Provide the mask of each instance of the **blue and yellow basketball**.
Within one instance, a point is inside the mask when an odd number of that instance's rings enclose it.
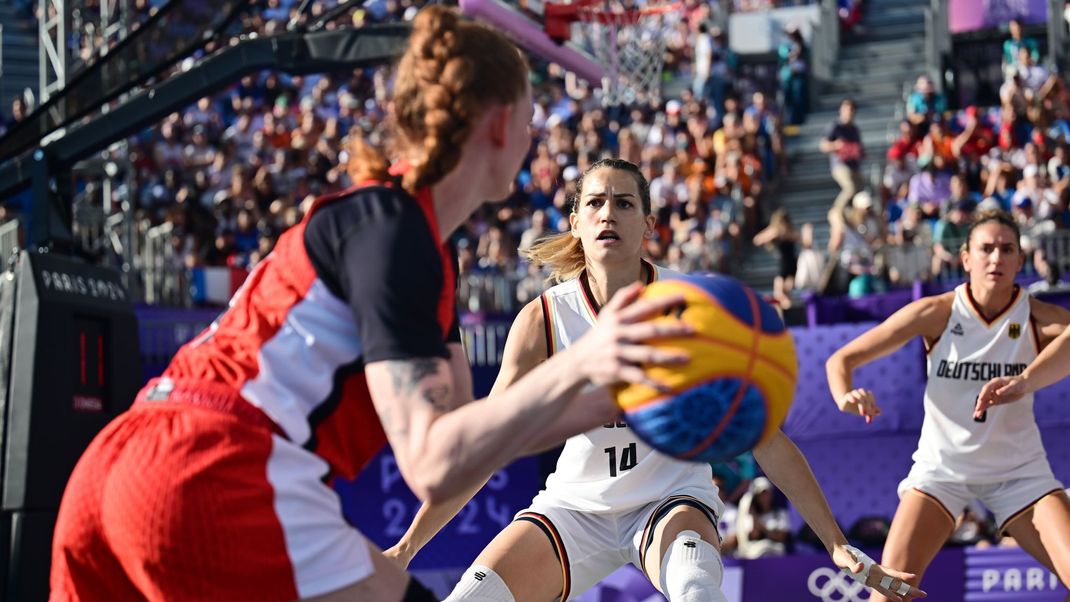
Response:
[[[787,414],[794,395],[797,377],[797,362],[793,341],[776,311],[750,289],[729,276],[706,275],[675,278],[657,281],[644,290],[642,297],[651,299],[679,293],[685,296],[684,306],[654,320],[669,320],[674,316],[694,326],[694,336],[658,340],[653,343],[661,347],[687,350],[691,355],[690,363],[678,366],[648,366],[644,369],[651,378],[670,387],[672,392],[667,395],[647,385],[629,385],[618,388],[614,393],[630,428],[652,447],[676,458],[707,462],[724,461],[751,449],[780,427]]]

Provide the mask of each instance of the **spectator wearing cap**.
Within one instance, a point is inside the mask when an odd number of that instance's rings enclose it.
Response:
[[[907,118],[914,127],[918,139],[928,130],[928,125],[931,121],[940,119],[946,108],[946,101],[943,95],[937,92],[932,79],[927,75],[921,75],[917,79],[913,90],[908,98],[906,106]]]
[[[838,119],[831,125],[827,134],[820,142],[820,150],[830,156],[830,168],[832,176],[842,190],[834,200],[829,219],[838,219],[849,201],[863,188],[864,182],[861,171],[861,162],[863,158],[863,149],[860,131],[854,122],[856,104],[850,99],[844,99],[840,105]]]
[[[832,295],[844,294],[848,292],[854,279],[860,276],[871,274],[875,268],[875,259],[884,241],[884,223],[874,212],[874,200],[868,190],[861,190],[852,198],[849,206],[843,210],[843,215],[837,219],[830,219],[831,226],[829,244],[830,257],[838,256],[837,266],[826,293]]]
[[[753,480],[748,492],[744,494],[740,502],[736,527],[737,541],[737,557],[749,559],[785,555],[790,537],[790,516],[781,499],[777,495],[772,483],[766,477],[758,477]]]
[[[1019,66],[1023,48],[1034,62],[1040,61],[1039,47],[1035,39],[1024,37],[1022,29],[1021,19],[1015,18],[1009,21],[1008,26],[1010,38],[1004,41],[1002,48],[1002,66],[1005,77],[1010,77],[1011,70]]]

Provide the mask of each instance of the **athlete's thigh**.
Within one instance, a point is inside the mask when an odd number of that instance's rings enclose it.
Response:
[[[548,602],[561,596],[564,585],[562,561],[555,551],[555,545],[541,527],[529,520],[515,520],[494,538],[480,554],[472,564],[488,567],[500,576],[518,602]]]
[[[1005,530],[1013,536],[1025,550],[1058,574],[1064,584],[1070,583],[1070,500],[1062,491],[1047,495],[1034,504],[1031,511],[1011,522]]]
[[[702,540],[709,543],[720,550],[720,538],[715,525],[705,511],[690,505],[680,505],[673,506],[653,527],[652,539],[644,557],[643,570],[654,585],[660,588],[662,559],[680,532],[689,530],[698,533]]]
[[[915,574],[915,578],[906,580],[913,585],[919,584],[926,569],[953,531],[954,521],[944,506],[934,498],[913,489],[904,492],[891,525],[880,563],[890,568]],[[884,597],[874,594],[872,600],[885,601]]]

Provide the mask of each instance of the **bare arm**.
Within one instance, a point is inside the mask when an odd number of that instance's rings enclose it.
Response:
[[[1070,321],[1070,311],[1055,305],[1031,299],[1031,312],[1036,322],[1039,338],[1043,349],[1039,354],[1021,374],[1016,376],[995,378],[986,383],[978,397],[974,415],[978,417],[991,406],[1012,402],[1030,393],[1053,384],[1070,375],[1070,328],[1066,328]]]
[[[442,501],[476,486],[487,475],[529,449],[542,431],[556,420],[582,386],[589,381],[601,386],[621,382],[639,382],[662,390],[665,386],[649,378],[639,365],[680,362],[686,354],[657,349],[641,343],[651,338],[687,335],[691,328],[675,320],[642,321],[649,316],[658,314],[680,302],[682,297],[637,301],[641,286],[635,285],[622,290],[607,304],[594,328],[572,346],[530,372],[506,390],[492,403],[482,399],[450,411],[447,405],[455,388],[445,360],[434,358],[377,361],[366,365],[365,373],[373,401],[407,484],[424,501]],[[614,420],[618,411],[606,397],[598,423]],[[569,434],[582,432],[593,426],[590,422],[569,425]]]
[[[880,412],[871,392],[863,389],[855,389],[853,385],[853,371],[859,367],[892,353],[900,348],[915,336],[924,336],[927,345],[934,343],[940,336],[950,315],[954,292],[915,301],[898,311],[882,323],[856,338],[833,354],[826,362],[826,372],[830,392],[841,411],[861,415],[869,421]]]
[[[496,398],[515,382],[546,358],[546,339],[542,324],[542,311],[540,299],[536,299],[523,308],[514,321],[507,337],[500,369],[490,395],[491,400]],[[405,569],[412,558],[476,495],[493,473],[488,471],[481,479],[477,479],[477,485],[466,489],[457,496],[435,503],[424,502],[421,506],[408,529],[396,545],[383,552],[393,558]]]
[[[782,431],[777,430],[769,439],[754,449],[755,459],[772,482],[782,490],[825,546],[833,561],[839,567],[856,573],[862,570],[862,563],[846,547],[849,543],[837,523],[825,497],[804,456],[795,444]],[[914,575],[893,570],[880,565],[874,564],[866,580],[867,585],[892,600],[902,599],[894,592],[897,587],[884,587],[880,585],[883,576],[888,575],[898,579],[908,579]],[[915,588],[910,588],[911,596],[925,597],[924,592]]]
[[[774,242],[781,233],[780,228],[771,225],[764,228],[753,237],[752,242],[755,246],[760,246]]]
[[[831,556],[836,546],[847,545],[847,540],[840,529],[816,480],[805,457],[793,442],[782,431],[777,430],[769,439],[754,449],[754,457],[770,480],[784,493],[821,540]]]

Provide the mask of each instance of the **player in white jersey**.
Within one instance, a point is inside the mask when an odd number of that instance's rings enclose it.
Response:
[[[922,336],[928,352],[928,380],[924,398],[925,415],[912,470],[898,487],[900,502],[885,545],[882,562],[917,575],[911,583],[919,584],[924,571],[954,530],[956,518],[973,499],[980,499],[994,514],[1001,531],[1011,534],[1024,549],[1057,573],[1064,584],[1070,584],[1070,501],[1051,472],[1033,413],[1032,395],[1010,406],[982,407],[976,403],[983,387],[991,378],[1018,374],[1070,324],[1070,311],[1034,299],[1014,281],[1024,262],[1018,226],[1012,217],[1001,210],[979,213],[960,255],[969,280],[951,292],[914,301],[836,352],[826,363],[830,392],[842,411],[863,416],[868,423],[882,413],[871,391],[854,386],[852,374],[859,367],[895,351],[916,336]]]
[[[659,590],[675,601],[725,600],[719,589],[723,570],[718,548],[717,517],[723,511],[709,465],[678,461],[644,446],[623,422],[614,422],[568,439],[555,471],[542,492],[495,538],[468,569],[448,599],[492,602],[565,600],[576,597],[621,566],[630,563],[641,569]],[[499,374],[490,397],[553,355],[567,348],[594,325],[601,304],[617,290],[638,280],[647,283],[669,273],[641,259],[642,240],[653,232],[648,183],[634,164],[609,158],[593,164],[577,182],[578,198],[572,199],[571,231],[533,246],[528,258],[554,268],[554,278],[561,282],[521,310],[509,333]],[[788,438],[779,431],[754,454],[768,476],[787,494],[824,543],[836,564],[855,572],[855,577],[890,592],[922,593],[903,584],[908,575],[884,569],[847,544],[803,456]],[[446,504],[424,506],[400,543],[386,552],[404,564],[475,494],[476,490]],[[547,449],[560,438],[550,431],[543,436]]]

